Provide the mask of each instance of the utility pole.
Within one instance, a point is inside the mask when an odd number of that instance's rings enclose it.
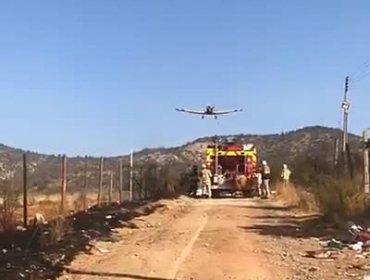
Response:
[[[348,138],[348,116],[350,105],[350,104],[348,101],[348,92],[349,82],[349,78],[350,77],[346,76],[345,81],[345,86],[344,97],[341,107],[343,111],[343,146],[342,148],[343,156],[345,156],[346,148],[347,150]]]
[[[364,130],[363,134],[364,146],[364,191],[367,195],[368,194],[370,193],[370,186],[369,167],[369,149],[370,147],[369,130]]]

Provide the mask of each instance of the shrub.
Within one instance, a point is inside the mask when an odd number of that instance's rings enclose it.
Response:
[[[65,236],[72,232],[73,228],[72,223],[72,221],[65,218],[61,216],[58,216],[58,217],[50,222],[50,225],[48,233],[41,236],[40,242],[42,247],[45,247],[57,245],[60,241],[62,241]]]
[[[311,212],[315,212],[319,210],[318,202],[315,196],[311,193],[305,190],[301,187],[290,184],[286,185],[279,183],[276,188],[277,190],[277,198],[285,204],[285,206],[291,207],[298,208],[305,211]]]
[[[321,176],[319,180],[314,192],[319,201],[322,210],[326,217],[327,217],[334,221],[338,222],[343,219],[363,213],[366,209],[368,205],[365,197],[362,193],[361,186],[361,181],[357,176],[356,180],[352,180],[344,178],[335,178],[328,176]]]
[[[135,177],[135,188],[138,198],[143,199],[150,199],[173,198],[182,193],[186,185],[185,183],[187,175],[187,169],[185,163],[175,162],[163,164],[159,164],[154,161],[150,161],[136,168]]]
[[[17,220],[16,219],[16,211],[20,206],[19,200],[20,196],[20,192],[17,190],[15,188],[12,180],[6,180],[1,183],[0,188],[0,200],[1,198],[0,207],[0,226],[2,230],[11,230],[15,229]]]
[[[340,165],[334,166],[332,162],[325,160],[318,156],[312,157],[305,156],[296,159],[291,166],[293,173],[293,181],[295,185],[303,186],[300,188],[314,195],[319,206],[325,217],[335,222],[339,222],[344,219],[363,213],[369,206],[361,186],[362,182],[362,176],[359,168],[361,165],[361,158],[357,156],[353,156],[350,161],[351,163],[349,171],[348,165]],[[299,197],[298,201],[304,201],[305,199]]]

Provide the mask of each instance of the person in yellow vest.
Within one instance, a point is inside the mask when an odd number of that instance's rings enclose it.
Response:
[[[289,183],[290,178],[291,174],[291,172],[288,167],[287,164],[283,164],[283,168],[281,173],[281,177],[283,181],[284,187],[286,187]]]
[[[201,194],[207,194],[210,199],[212,194],[211,191],[211,186],[212,174],[205,164],[202,165],[201,177],[202,189],[203,193]]]

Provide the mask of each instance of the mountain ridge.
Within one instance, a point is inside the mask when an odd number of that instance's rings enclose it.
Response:
[[[298,129],[286,131],[282,131],[281,133],[257,134],[244,133],[236,134],[217,135],[209,136],[203,136],[199,137],[192,141],[188,141],[184,144],[172,146],[167,147],[163,146],[144,148],[134,152],[136,154],[152,152],[158,151],[171,150],[185,147],[196,142],[208,141],[215,137],[225,138],[230,137],[274,137],[282,135],[282,134],[287,135],[295,133],[306,132],[317,130],[314,132],[318,132],[320,130],[325,132],[330,131],[334,133],[342,133],[342,130],[337,128],[318,125],[313,126],[306,126]],[[45,153],[28,150],[0,143],[0,153],[5,152],[17,152],[37,155],[46,156],[59,156],[63,154],[49,153]],[[122,155],[111,156],[107,156],[107,158],[117,158],[121,157],[130,156],[127,154],[120,154]],[[353,133],[349,133],[349,137],[360,138],[362,137]],[[74,156],[70,156],[70,158],[84,158],[85,155],[76,155]],[[87,155],[90,158],[99,158],[99,156],[95,156]]]
[[[322,126],[308,126],[306,127],[280,133],[259,135],[257,134],[244,134],[224,135],[216,136],[222,139],[229,137],[233,137],[241,144],[253,143],[257,148],[259,159],[265,159],[274,164],[280,164],[283,162],[293,162],[294,158],[303,155],[319,156],[331,161],[333,157],[335,139],[341,139],[343,133],[340,129]],[[22,153],[26,152],[30,177],[29,183],[37,189],[55,189],[59,187],[59,182],[61,166],[61,155],[51,155],[27,151],[18,148],[14,148],[0,143],[0,179],[8,179],[17,174],[21,179],[22,161]],[[152,161],[162,164],[176,162],[189,163],[197,161],[198,163],[202,158],[203,152],[207,145],[211,143],[214,136],[205,136],[175,147],[165,147],[149,148],[143,149],[134,153],[135,165],[145,162]],[[83,185],[83,177],[85,165],[85,160],[83,156],[68,157],[68,176],[71,188],[77,188]],[[124,165],[127,167],[129,159],[129,155],[119,155],[104,158],[104,168],[107,172],[111,171],[117,173],[119,159],[123,157]],[[91,175],[89,179],[92,184],[97,185],[99,160],[98,157],[89,156],[87,159],[88,171]],[[360,136],[353,134],[349,134],[349,140],[352,150],[355,151],[360,147],[361,140]]]

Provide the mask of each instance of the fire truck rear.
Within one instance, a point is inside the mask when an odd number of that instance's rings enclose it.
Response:
[[[212,186],[212,197],[229,196],[253,196],[256,194],[257,180],[256,176],[257,168],[257,154],[256,147],[252,144],[236,144],[234,139],[229,139],[224,143],[216,144],[212,145],[208,145],[205,154],[207,166],[211,171],[213,175]]]

